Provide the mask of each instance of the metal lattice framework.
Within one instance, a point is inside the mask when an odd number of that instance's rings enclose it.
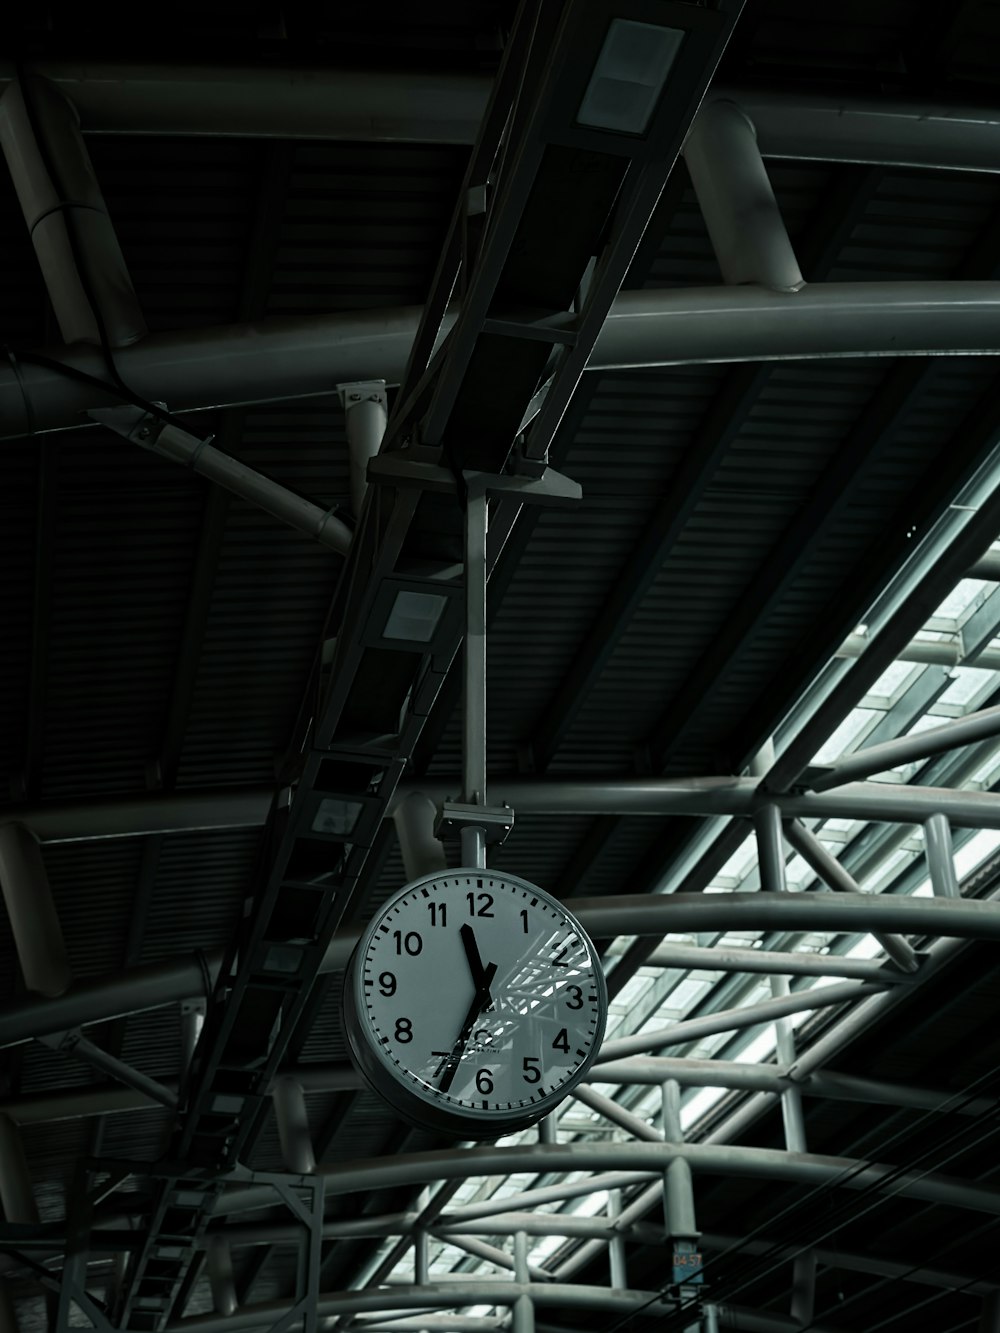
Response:
[[[15,192],[3,207],[33,244],[48,305],[39,333],[12,331],[0,375],[0,429],[13,496],[12,541],[29,509],[34,556],[23,635],[12,576],[10,799],[0,814],[6,988],[0,1004],[0,1333],[71,1328],[506,1330],[903,1328],[927,1305],[942,1328],[999,1328],[996,989],[992,944],[1000,935],[1000,452],[997,118],[977,61],[990,65],[985,6],[964,5],[930,49],[884,6],[841,20],[858,48],[838,74],[794,24],[786,41],[828,89],[805,95],[783,77],[777,0],[703,4],[548,1],[495,15],[504,34],[488,77],[469,58],[482,36],[468,16],[444,39],[421,17],[412,32],[442,43],[441,68],[346,74],[331,67],[68,63],[52,48],[3,72],[0,137]],[[603,953],[613,1013],[599,1061],[556,1116],[494,1145],[456,1144],[404,1126],[367,1094],[339,1035],[339,980],[361,924],[396,885],[458,858],[435,834],[443,804],[484,798],[488,762],[491,804],[513,808],[512,836],[489,854],[572,901]],[[166,317],[100,151],[134,134],[184,179],[196,142],[251,156],[234,322]],[[435,171],[436,213],[396,240],[389,271],[420,252],[422,305],[384,299],[273,313],[276,273],[351,264],[337,224],[308,229],[324,189],[341,204],[367,172],[388,194],[368,228],[378,238]],[[668,77],[641,131],[625,135],[582,115],[590,79],[615,20],[682,32]],[[488,488],[485,631],[466,652],[466,699],[489,666],[486,716],[469,709],[461,748],[462,522]],[[189,571],[178,595],[165,569],[113,584],[133,623],[108,621],[90,552],[130,548],[132,487],[144,497],[144,534]],[[127,680],[115,733],[93,749],[110,655],[160,643],[143,613],[162,594],[172,665],[157,688]],[[903,92],[869,88],[862,42],[896,22]],[[400,593],[435,598],[443,610],[428,634],[390,635],[387,618]],[[156,734],[140,781],[114,759],[131,719]],[[124,919],[117,962],[81,968],[88,945],[115,912]],[[237,607],[257,602],[272,650],[239,637]],[[935,259],[904,277],[905,223]],[[315,411],[326,434],[317,460],[302,420]],[[92,495],[71,454],[104,471]],[[181,251],[172,232],[158,242],[168,267]]]

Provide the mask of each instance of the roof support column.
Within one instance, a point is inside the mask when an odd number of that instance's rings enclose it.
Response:
[[[813,1249],[796,1256],[794,1261],[790,1312],[793,1319],[805,1326],[812,1322],[815,1296],[816,1258]],[[781,1107],[786,1149],[793,1153],[806,1153],[807,1147],[801,1090],[792,1084],[784,1088],[781,1094]],[[794,1066],[796,1058],[794,1031],[790,1017],[775,1020],[776,1053],[779,1064],[790,1068]],[[771,976],[770,981],[773,998],[785,998],[791,992],[787,976]]]
[[[942,813],[932,814],[924,824],[925,853],[932,887],[935,897],[956,898],[961,897],[955,866],[951,830],[947,816]]]
[[[52,83],[33,74],[12,81],[0,101],[0,140],[64,341],[123,346],[141,339],[148,332],[80,129],[76,111]]]
[[[286,1076],[278,1079],[274,1085],[273,1102],[282,1154],[288,1170],[300,1175],[313,1175],[316,1164],[302,1085],[294,1078]]]
[[[728,284],[758,283],[777,291],[795,292],[805,285],[770,184],[757,142],[756,130],[746,113],[732,101],[718,100],[705,104],[695,118],[683,152],[724,280]]]
[[[516,1297],[512,1304],[511,1333],[535,1333],[535,1319],[534,1304],[530,1295],[526,1291]],[[514,1236],[514,1282],[524,1287],[529,1287],[531,1280],[528,1259],[527,1234],[523,1231],[517,1231]]]
[[[664,1172],[664,1202],[667,1243],[671,1252],[668,1256],[671,1285],[678,1284],[680,1299],[695,1292],[685,1282],[700,1272],[700,1259],[697,1255],[697,1244],[700,1233],[696,1226],[693,1180],[690,1162],[682,1156],[674,1156]],[[679,1083],[671,1079],[661,1084],[661,1114],[663,1138],[667,1144],[683,1144],[684,1136],[681,1121],[681,1092]],[[687,1269],[686,1256],[690,1256],[691,1267]]]
[[[26,1160],[18,1128],[7,1115],[0,1113],[0,1202],[5,1220],[12,1223],[22,1223],[37,1224],[40,1219]]]
[[[978,1329],[978,1333],[1000,1333],[1000,1292],[995,1292],[983,1298]]]
[[[367,486],[367,466],[369,459],[378,454],[386,427],[387,417],[386,381],[381,379],[338,385],[338,391],[345,413],[345,424],[349,452],[351,505],[355,518],[359,520]]]
[[[625,1243],[624,1236],[616,1228],[616,1224],[622,1213],[622,1191],[618,1189],[608,1190],[607,1216],[610,1224],[609,1242],[609,1277],[611,1289],[624,1290],[628,1288]]]
[[[223,1234],[217,1233],[209,1236],[207,1242],[206,1263],[213,1302],[216,1313],[227,1316],[233,1315],[238,1307],[232,1258],[229,1242]]]
[[[60,925],[38,841],[23,824],[13,823],[0,826],[0,888],[8,913],[20,964],[27,989],[50,998],[62,995],[71,984],[72,974]]]
[[[11,1295],[5,1282],[0,1278],[0,1333],[20,1333],[16,1312]]]

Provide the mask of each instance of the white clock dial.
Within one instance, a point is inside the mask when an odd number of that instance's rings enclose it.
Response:
[[[606,987],[593,947],[578,924],[558,901],[517,877],[487,870],[465,870],[429,876],[408,886],[380,911],[359,942],[348,976],[348,1036],[362,1070],[402,1113],[428,1124],[491,1135],[540,1118],[578,1082],[598,1051],[606,1020]]]

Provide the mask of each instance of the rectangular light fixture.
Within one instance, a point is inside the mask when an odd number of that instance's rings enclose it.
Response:
[[[311,824],[311,831],[319,833],[346,837],[353,833],[365,805],[361,802],[332,797],[327,797],[320,801]]]
[[[400,590],[396,594],[381,635],[385,640],[398,640],[416,643],[429,643],[433,638],[448,599],[443,595],[405,590]]]
[[[577,123],[584,126],[632,135],[642,135],[646,131],[685,35],[684,31],[617,17],[611,22],[577,115]]]

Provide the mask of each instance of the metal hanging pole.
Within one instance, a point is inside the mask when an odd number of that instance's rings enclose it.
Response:
[[[466,629],[464,651],[463,783],[465,803],[484,806],[487,802],[486,779],[486,604],[488,500],[485,490],[476,489],[468,494],[465,515]],[[462,861],[467,866],[485,868],[486,828],[472,825],[461,828]]]

